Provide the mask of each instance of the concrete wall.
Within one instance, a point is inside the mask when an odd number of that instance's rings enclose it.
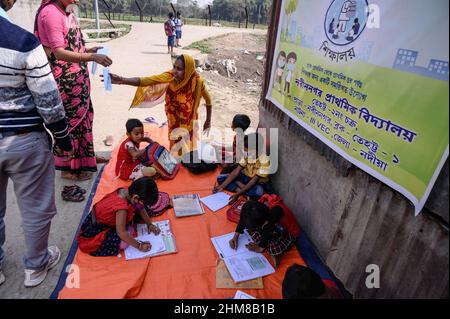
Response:
[[[8,13],[9,16],[14,23],[20,26],[28,31],[33,32],[34,26],[34,22],[36,13],[41,3],[41,0],[17,0],[14,6]]]
[[[303,229],[312,239],[326,263],[352,294],[357,298],[448,298],[449,292],[448,183],[448,161],[422,214],[415,218],[412,204],[401,195],[354,166],[341,157],[283,113],[271,103],[263,99],[260,108],[260,127],[279,129],[279,170],[273,177],[274,185],[295,213]],[[266,74],[268,80],[270,71],[280,6],[280,2],[275,2],[272,14],[272,23],[269,33]],[[367,275],[366,268],[370,263],[380,266],[381,278],[381,289],[367,289],[365,283]]]

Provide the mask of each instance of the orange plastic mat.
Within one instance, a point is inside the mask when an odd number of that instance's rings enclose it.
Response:
[[[122,252],[122,257],[93,257],[78,250],[72,263],[78,267],[80,278],[80,288],[64,287],[59,293],[59,299],[76,298],[160,298],[168,299],[189,298],[232,298],[237,289],[217,289],[215,268],[218,256],[209,238],[235,231],[236,225],[226,219],[226,208],[214,213],[205,207],[205,215],[176,218],[172,209],[154,219],[155,221],[169,219],[172,227],[178,252],[173,254],[138,260],[126,261]],[[170,181],[157,180],[159,189],[172,195],[177,194],[197,193],[202,197],[211,194],[218,171],[195,176],[182,166],[175,179]],[[288,267],[295,263],[305,265],[296,248],[292,247],[280,260],[280,264],[275,273],[264,278],[264,289],[243,291],[258,298],[281,299],[281,284]],[[118,187],[127,187],[130,183],[116,178],[114,170],[116,161],[117,146],[112,154],[112,159],[105,168],[93,201],[93,205]],[[168,148],[167,127],[160,129],[155,126],[145,125],[145,130],[152,138]]]

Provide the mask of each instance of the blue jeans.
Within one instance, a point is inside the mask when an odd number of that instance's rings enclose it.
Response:
[[[171,36],[168,36],[168,46],[170,47],[174,47],[175,43],[175,35]]]
[[[237,187],[236,181],[238,181],[244,184],[248,184],[250,182],[251,178],[247,176],[243,173],[241,172],[239,176],[237,177],[235,181],[231,182],[225,189],[231,192],[235,192]],[[261,184],[257,184],[244,194],[246,195],[253,199],[259,199],[264,193],[264,188]],[[222,184],[230,174],[221,174],[217,177],[217,183]]]

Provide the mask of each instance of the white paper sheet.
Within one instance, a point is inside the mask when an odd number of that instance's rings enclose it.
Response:
[[[163,239],[161,235],[156,236],[156,235],[152,233],[150,234],[144,235],[134,238],[140,241],[150,242],[151,246],[151,250],[147,252],[142,252],[135,248],[130,246],[125,249],[125,254],[126,260],[130,260],[143,258],[150,257],[166,250],[165,245]]]
[[[268,275],[274,273],[275,271],[264,255],[255,252],[247,251],[247,252],[236,255],[229,257],[223,259],[231,276],[236,283],[244,281],[250,280]]]
[[[238,254],[245,253],[249,251],[245,246],[252,241],[249,235],[245,232],[239,236],[238,242],[238,246],[237,250],[232,249],[229,244],[229,241],[234,237],[234,232],[224,235],[211,238],[213,244],[221,259],[225,259],[223,258],[234,256]]]
[[[104,67],[103,70],[103,75],[104,87],[106,91],[111,92],[112,90],[112,82],[111,77],[109,73],[109,67]]]
[[[200,201],[205,205],[211,210],[214,212],[219,210],[228,205],[229,201],[230,195],[227,194],[223,192],[220,192],[215,194],[201,198]]]
[[[197,144],[197,149],[199,157],[201,160],[207,163],[216,163],[217,161],[217,154],[215,148],[210,144],[204,141],[199,140]]]
[[[256,298],[239,290],[235,293],[234,299],[256,299]]]

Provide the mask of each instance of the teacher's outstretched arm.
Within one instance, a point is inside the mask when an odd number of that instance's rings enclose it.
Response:
[[[141,82],[139,77],[128,78],[122,77],[118,75],[111,73],[110,72],[111,82],[112,84],[125,85],[135,86],[137,87],[141,85]],[[103,76],[101,75],[100,75],[101,77]]]

